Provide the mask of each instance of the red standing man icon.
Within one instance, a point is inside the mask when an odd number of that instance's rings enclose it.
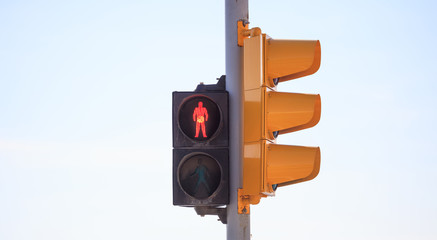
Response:
[[[205,122],[208,121],[208,113],[206,108],[204,107],[203,106],[203,102],[199,101],[198,104],[198,108],[197,106],[194,110],[193,117],[193,121],[197,122],[196,123],[196,131],[195,138],[198,138],[199,134],[200,126],[202,129],[203,137],[205,138],[207,137],[205,129]]]

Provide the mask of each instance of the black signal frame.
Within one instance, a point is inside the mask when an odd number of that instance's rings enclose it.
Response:
[[[184,91],[175,91],[172,95],[172,123],[173,145],[173,204],[177,206],[194,207],[216,207],[229,204],[229,95],[225,87],[225,76],[222,76],[216,84],[209,85],[199,84],[195,91],[188,92]],[[194,116],[197,107],[202,110],[200,102],[203,100],[190,102],[191,100],[203,98],[211,102],[207,110],[215,112],[215,118],[220,118],[214,127],[214,123],[206,121],[206,115],[200,110],[199,115]],[[193,136],[188,136],[187,131],[196,132],[197,125],[196,118],[199,123],[205,121],[205,131],[207,138],[202,137],[197,139]],[[183,120],[187,122],[189,131],[186,129],[187,125],[181,126],[180,118],[181,110],[189,101],[190,104],[189,108],[185,109]],[[205,176],[207,172],[211,173],[213,179],[207,179],[208,175],[203,179],[197,171],[202,171]],[[209,127],[216,128],[211,135],[207,128]],[[198,157],[189,163],[184,163],[194,156]],[[210,112],[207,117],[214,117],[212,112]],[[215,106],[217,109],[211,110],[211,106]],[[200,184],[204,184],[201,188],[196,187]],[[200,135],[204,130],[199,130]],[[217,164],[211,164],[212,160]],[[217,177],[217,171],[219,171],[219,177]],[[179,176],[183,169],[183,174]],[[210,161],[209,165],[206,161]]]

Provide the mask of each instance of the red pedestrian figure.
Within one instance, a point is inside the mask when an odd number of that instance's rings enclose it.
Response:
[[[203,104],[200,100],[198,103],[198,108],[197,106],[194,110],[193,117],[193,121],[196,121],[196,133],[195,138],[198,138],[200,127],[201,125],[203,136],[205,138],[207,137],[205,129],[205,122],[208,121],[208,113],[206,108],[202,106],[204,105]]]

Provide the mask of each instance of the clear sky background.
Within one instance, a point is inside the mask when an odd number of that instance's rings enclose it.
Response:
[[[11,240],[106,239],[226,239],[226,228],[212,216],[198,217],[192,208],[172,207],[172,188],[171,91],[192,91],[199,82],[214,83],[216,78],[225,73],[224,16],[224,0],[191,0],[187,1],[0,1],[0,239]],[[251,27],[258,27],[275,39],[320,39],[322,48],[322,62],[319,71],[311,76],[280,84],[277,90],[288,92],[319,93],[322,98],[322,116],[318,125],[313,128],[279,137],[278,143],[291,145],[320,146],[322,154],[321,173],[312,181],[278,189],[276,197],[265,199],[251,209],[251,230],[253,239],[397,239],[437,239],[437,106],[437,60],[437,6],[435,1],[311,1],[251,0],[249,4]]]

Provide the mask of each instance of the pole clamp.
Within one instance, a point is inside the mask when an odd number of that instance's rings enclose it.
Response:
[[[244,45],[244,40],[250,37],[253,37],[261,35],[262,33],[261,29],[259,27],[255,27],[250,29],[248,28],[249,23],[247,21],[243,20],[239,20],[237,23],[237,27],[238,35],[237,34],[238,42],[238,46],[243,47]]]

